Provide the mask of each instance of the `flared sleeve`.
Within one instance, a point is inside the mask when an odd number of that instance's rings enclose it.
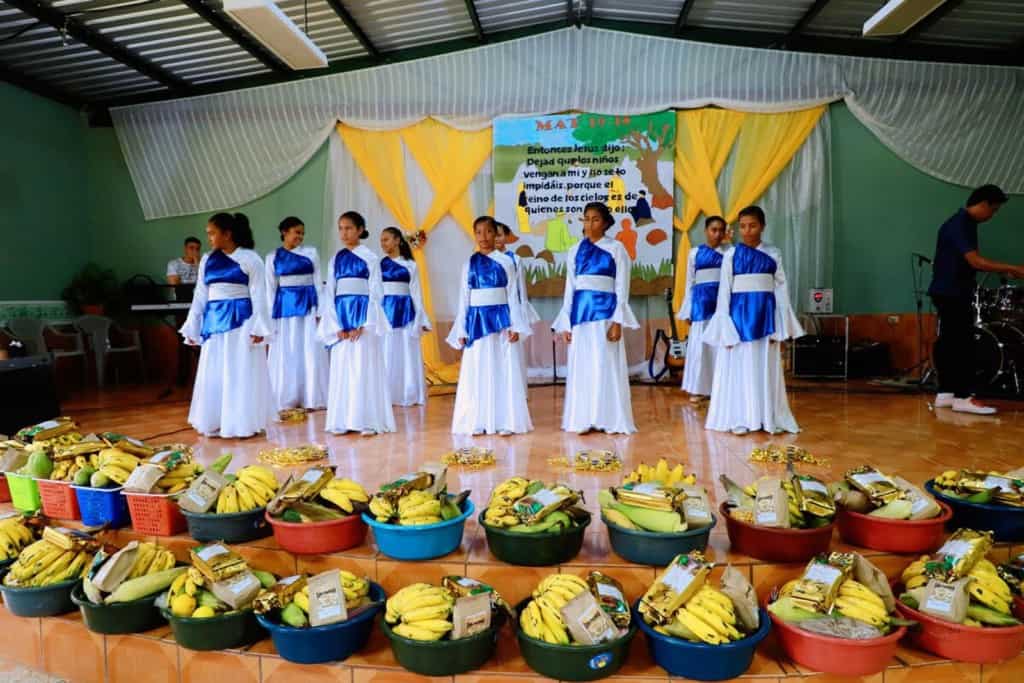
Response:
[[[270,322],[270,307],[267,297],[267,287],[264,268],[264,263],[257,252],[247,249],[237,260],[248,277],[249,281],[249,290],[253,313],[249,334],[262,337],[267,337],[273,334]]]
[[[730,305],[733,281],[733,259],[734,249],[730,249],[723,257],[718,295],[715,312],[705,329],[703,339],[707,345],[722,347],[730,347],[740,343],[739,333],[730,315]]]
[[[275,269],[275,262],[277,250],[275,249],[266,255],[265,260],[265,266],[266,294],[269,304],[271,312],[270,321],[270,325],[275,334],[278,330],[278,321],[274,319],[272,314],[278,286],[278,278]]]
[[[323,287],[323,295],[320,308],[321,316],[316,335],[325,346],[330,347],[339,341],[338,334],[341,330],[337,315],[337,310],[334,303],[336,295],[337,280],[331,276]],[[337,257],[335,253],[332,264]]]
[[[390,322],[382,309],[383,291],[383,283],[380,265],[380,260],[377,255],[361,244],[356,253],[367,263],[369,271],[368,287],[369,291],[369,304],[367,308],[366,319],[363,326],[371,329],[380,335],[386,334],[391,328]]]
[[[201,334],[205,309],[208,299],[208,290],[205,280],[205,272],[209,254],[204,254],[201,259],[197,273],[197,279],[194,289],[193,296],[187,317],[179,332],[188,344],[199,345],[202,341]]]
[[[446,340],[451,347],[457,349],[462,349],[463,345],[461,339],[469,338],[466,329],[466,321],[469,302],[469,261],[467,261],[462,270],[459,288],[459,296],[456,316]]]
[[[318,251],[315,247],[309,247],[309,252],[307,255],[311,260],[313,264],[313,285],[316,292],[317,300],[317,308],[316,313],[317,317],[322,317],[323,314],[324,302],[326,298],[326,286],[322,278],[322,272],[320,259]]]
[[[806,334],[793,310],[789,296],[785,273],[781,259],[781,254],[778,250],[773,248],[768,252],[776,262],[776,270],[774,276],[774,292],[776,301],[774,326],[775,332],[771,335],[771,339],[777,341],[783,341],[800,337]]]
[[[567,254],[566,267],[566,278],[563,299],[563,305],[554,321],[552,323],[552,330],[557,333],[571,332],[571,313],[573,300],[575,291],[575,268],[576,256],[579,246],[579,242],[572,246]]]
[[[620,324],[624,327],[637,330],[640,326],[630,306],[630,287],[632,263],[624,246],[619,242],[605,238],[599,246],[604,246],[610,242],[610,251],[614,259],[616,270],[615,282],[616,308],[611,318],[611,322]]]
[[[696,276],[695,269],[696,257],[699,247],[695,247],[690,250],[688,254],[686,268],[686,279],[683,298],[678,312],[676,316],[680,320],[691,320],[692,296],[692,290]]]
[[[413,261],[408,261],[404,264],[410,273],[410,295],[412,299],[415,310],[415,318],[412,324],[408,326],[408,332],[411,336],[418,337],[422,335],[423,328],[433,329],[424,306],[419,272],[417,264]]]
[[[522,340],[532,334],[532,325],[528,319],[524,297],[520,287],[520,282],[516,265],[509,256],[500,253],[499,262],[506,271],[506,296],[510,312],[511,330],[519,334]]]

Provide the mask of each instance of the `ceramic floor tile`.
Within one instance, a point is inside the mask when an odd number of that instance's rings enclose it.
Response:
[[[983,683],[1018,683],[1024,680],[1024,657],[1018,657],[1010,661],[994,664],[988,664],[982,665],[982,676],[981,678]]]
[[[264,659],[262,663],[262,683],[323,683],[352,683],[352,672],[350,668],[339,665],[302,665],[280,660],[268,660]]]
[[[283,550],[275,550],[243,545],[237,545],[232,548],[246,560],[251,568],[270,572],[280,577],[289,576],[296,573],[297,565],[295,556]]]
[[[41,620],[37,618],[26,618],[14,616],[4,606],[0,611],[0,633],[17,635],[9,637],[0,637],[0,659],[11,661],[41,671],[42,660]]]
[[[231,652],[200,652],[179,648],[180,666],[180,683],[226,683],[229,679],[231,683],[260,683],[260,658]]]
[[[83,624],[66,620],[44,619],[42,624],[43,662],[43,669],[51,675],[79,683],[102,683],[105,678],[104,636],[87,631]]]
[[[109,683],[178,683],[178,648],[173,644],[135,636],[107,636],[106,644]]]
[[[360,558],[337,554],[330,555],[319,555],[297,556],[297,572],[314,575],[330,569],[343,569],[354,573],[358,576],[366,577],[373,581],[376,581],[377,570],[376,565],[376,560],[370,556]]]
[[[429,681],[439,683],[451,683],[452,677],[424,677],[404,671],[379,671],[357,668],[353,670],[353,683],[425,683]]]
[[[521,600],[531,595],[536,586],[547,576],[558,571],[558,567],[516,567],[508,565],[479,564],[470,564],[467,568],[467,576],[491,585],[508,603],[514,606]]]
[[[418,582],[424,582],[439,585],[444,575],[464,575],[466,568],[465,563],[431,562],[403,562],[379,559],[377,563],[377,581],[384,589],[387,595],[391,595],[407,585]]]
[[[981,679],[981,666],[977,664],[971,664],[959,662],[948,662],[950,663],[937,664],[917,667],[887,670],[885,674],[885,683],[909,683],[923,681],[930,683],[978,683]]]
[[[390,642],[380,628],[380,621],[382,617],[378,617],[377,621],[371,631],[369,641],[364,648],[347,659],[345,663],[350,666],[380,669],[401,669],[393,654]]]

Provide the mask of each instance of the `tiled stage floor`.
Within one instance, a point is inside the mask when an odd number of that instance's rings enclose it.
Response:
[[[1024,440],[1023,406],[1007,403],[998,418],[972,418],[930,409],[925,396],[891,393],[868,386],[796,385],[790,399],[804,432],[777,438],[762,434],[743,437],[703,431],[703,409],[693,407],[682,393],[667,387],[634,386],[633,399],[639,433],[628,437],[566,435],[560,432],[561,387],[533,387],[529,398],[536,431],[523,436],[455,439],[448,433],[452,396],[432,396],[426,408],[396,409],[399,432],[372,438],[324,435],[322,411],[300,425],[273,425],[267,438],[225,441],[200,438],[186,426],[187,402],[180,396],[157,403],[158,388],[131,388],[78,398],[65,404],[65,412],[79,420],[83,430],[113,430],[156,441],[179,441],[196,444],[199,459],[208,462],[227,450],[237,454],[233,468],[252,460],[269,444],[327,443],[338,468],[370,489],[442,454],[454,445],[477,444],[495,448],[498,466],[473,472],[450,470],[451,489],[471,489],[473,499],[482,506],[494,484],[514,474],[565,481],[585,492],[588,508],[597,512],[596,491],[617,482],[622,474],[577,474],[552,467],[547,459],[583,448],[615,448],[629,467],[661,457],[685,461],[716,500],[721,494],[717,479],[722,472],[744,483],[762,470],[746,461],[752,447],[770,442],[798,444],[831,464],[806,470],[826,479],[837,477],[850,466],[869,462],[920,483],[942,469],[965,466],[999,470],[1024,465],[1020,445]],[[175,646],[167,628],[136,636],[105,637],[88,633],[77,615],[39,620],[21,620],[0,609],[0,656],[9,668],[0,679],[26,667],[71,681],[264,682],[300,681],[393,682],[419,679],[398,669],[383,637],[376,629],[368,649],[340,665],[301,668],[279,659],[268,640],[242,652],[195,653]],[[241,546],[252,565],[282,574],[341,566],[374,578],[390,593],[415,580],[438,580],[443,574],[463,573],[491,583],[514,604],[551,570],[579,572],[598,567],[622,581],[630,598],[637,597],[653,579],[656,570],[626,563],[610,551],[604,526],[595,518],[580,556],[561,568],[519,568],[498,563],[488,552],[482,529],[472,520],[458,552],[430,563],[399,563],[378,555],[373,545],[340,554],[296,559],[278,548],[272,538]],[[903,647],[889,669],[871,681],[1024,681],[1024,657],[997,666],[954,664]],[[709,555],[716,561],[746,570],[760,593],[798,573],[799,566],[768,564],[730,553],[722,523],[713,531]],[[457,679],[461,681],[536,680],[519,655],[513,633],[505,633],[496,657],[481,671]],[[785,659],[770,637],[759,649],[748,675],[765,682],[813,675]],[[652,663],[639,636],[619,677],[623,680],[667,680],[667,674]],[[910,559],[868,552],[885,572],[898,574]],[[191,542],[186,536],[158,540],[184,557]],[[1024,547],[998,546],[997,559],[1007,558]],[[124,531],[108,535],[117,543],[135,536]],[[832,681],[831,677],[815,676],[814,681]]]

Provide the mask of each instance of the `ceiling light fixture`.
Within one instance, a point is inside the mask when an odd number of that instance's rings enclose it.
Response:
[[[240,25],[259,42],[290,68],[294,70],[317,69],[328,66],[327,57],[305,33],[271,0],[223,0],[223,11]]]
[[[866,37],[891,36],[903,34],[930,14],[947,0],[890,0],[863,24],[862,35]]]

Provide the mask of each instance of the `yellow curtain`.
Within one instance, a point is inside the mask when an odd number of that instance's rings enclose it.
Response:
[[[736,221],[740,209],[757,201],[788,164],[814,128],[825,111],[825,106],[811,109],[777,114],[761,114],[748,116],[741,127],[731,181],[729,209],[725,217],[728,222]]]
[[[473,216],[468,194],[469,184],[491,154],[491,129],[469,132],[458,131],[433,120],[428,119],[403,129],[392,131],[368,131],[337,124],[338,132],[359,167],[385,206],[394,216],[403,230],[409,232],[419,229],[429,233],[446,214],[450,213],[460,226],[471,235]],[[404,141],[436,193],[422,223],[417,226],[408,193],[402,146]],[[458,367],[441,364],[439,343],[436,331],[431,331],[420,338],[428,377],[432,383],[451,383],[457,380]],[[434,321],[434,313],[428,265],[422,249],[414,249],[413,254],[419,270],[425,310],[429,318]]]
[[[686,284],[686,261],[691,245],[688,232],[699,214],[712,215],[722,213],[716,182],[743,123],[747,115],[741,112],[720,109],[707,108],[677,112],[674,178],[685,195],[683,218],[674,217],[674,227],[682,233],[677,254],[673,293],[673,309],[677,311],[681,304]],[[687,336],[688,324],[682,323],[679,332],[681,337]]]

